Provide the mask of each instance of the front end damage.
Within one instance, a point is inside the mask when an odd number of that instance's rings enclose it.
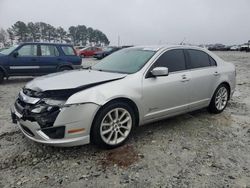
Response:
[[[13,123],[17,123],[22,132],[29,138],[37,142],[58,146],[70,146],[81,145],[89,143],[90,137],[89,139],[90,128],[95,114],[100,107],[96,104],[90,103],[80,104],[64,105],[68,98],[76,92],[75,90],[59,90],[53,91],[39,92],[24,88],[20,93],[14,105],[11,110],[11,112]]]

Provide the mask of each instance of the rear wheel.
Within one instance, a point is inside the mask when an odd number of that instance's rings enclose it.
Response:
[[[216,114],[220,113],[226,108],[229,98],[229,89],[227,85],[225,84],[221,84],[216,90],[211,101],[209,106],[209,110],[211,113],[215,113]]]
[[[4,75],[3,71],[0,70],[0,83],[2,83],[4,79]]]
[[[64,71],[72,70],[72,68],[67,66],[64,66],[59,68],[59,72]]]
[[[125,143],[129,136],[135,124],[135,113],[134,113],[132,108],[127,104],[123,102],[115,102],[109,104],[102,109],[97,115],[96,119],[91,130],[91,140],[95,144],[102,148],[114,148],[119,146]]]

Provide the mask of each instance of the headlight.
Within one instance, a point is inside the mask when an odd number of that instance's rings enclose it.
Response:
[[[33,113],[42,113],[47,111],[47,112],[52,110],[56,108],[59,108],[64,105],[66,101],[62,100],[47,99],[43,99],[43,102],[46,104],[42,104],[37,106],[30,111]]]
[[[60,106],[64,105],[66,101],[62,100],[47,99],[44,99],[44,101],[47,105],[54,106]]]
[[[47,107],[45,106],[38,106],[30,111],[33,113],[41,113],[47,110]]]

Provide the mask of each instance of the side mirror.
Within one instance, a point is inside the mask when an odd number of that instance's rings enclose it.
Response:
[[[12,55],[13,55],[14,58],[18,57],[18,55],[19,55],[17,51],[14,51]]]
[[[168,68],[164,67],[157,67],[155,68],[151,71],[151,74],[156,77],[163,76],[167,76],[169,72],[168,73]]]

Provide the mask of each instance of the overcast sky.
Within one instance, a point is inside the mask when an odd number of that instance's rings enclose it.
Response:
[[[0,27],[6,29],[19,20],[26,22],[30,21],[35,22],[40,21],[48,23],[54,26],[61,26],[67,29],[69,26],[82,24],[103,31],[107,36],[113,45],[117,45],[118,36],[120,36],[122,45],[129,44],[139,45],[166,44],[174,44],[179,43],[185,38],[185,42],[197,44],[206,43],[215,43],[234,44],[247,42],[250,38],[250,0],[39,0],[0,0]]]

